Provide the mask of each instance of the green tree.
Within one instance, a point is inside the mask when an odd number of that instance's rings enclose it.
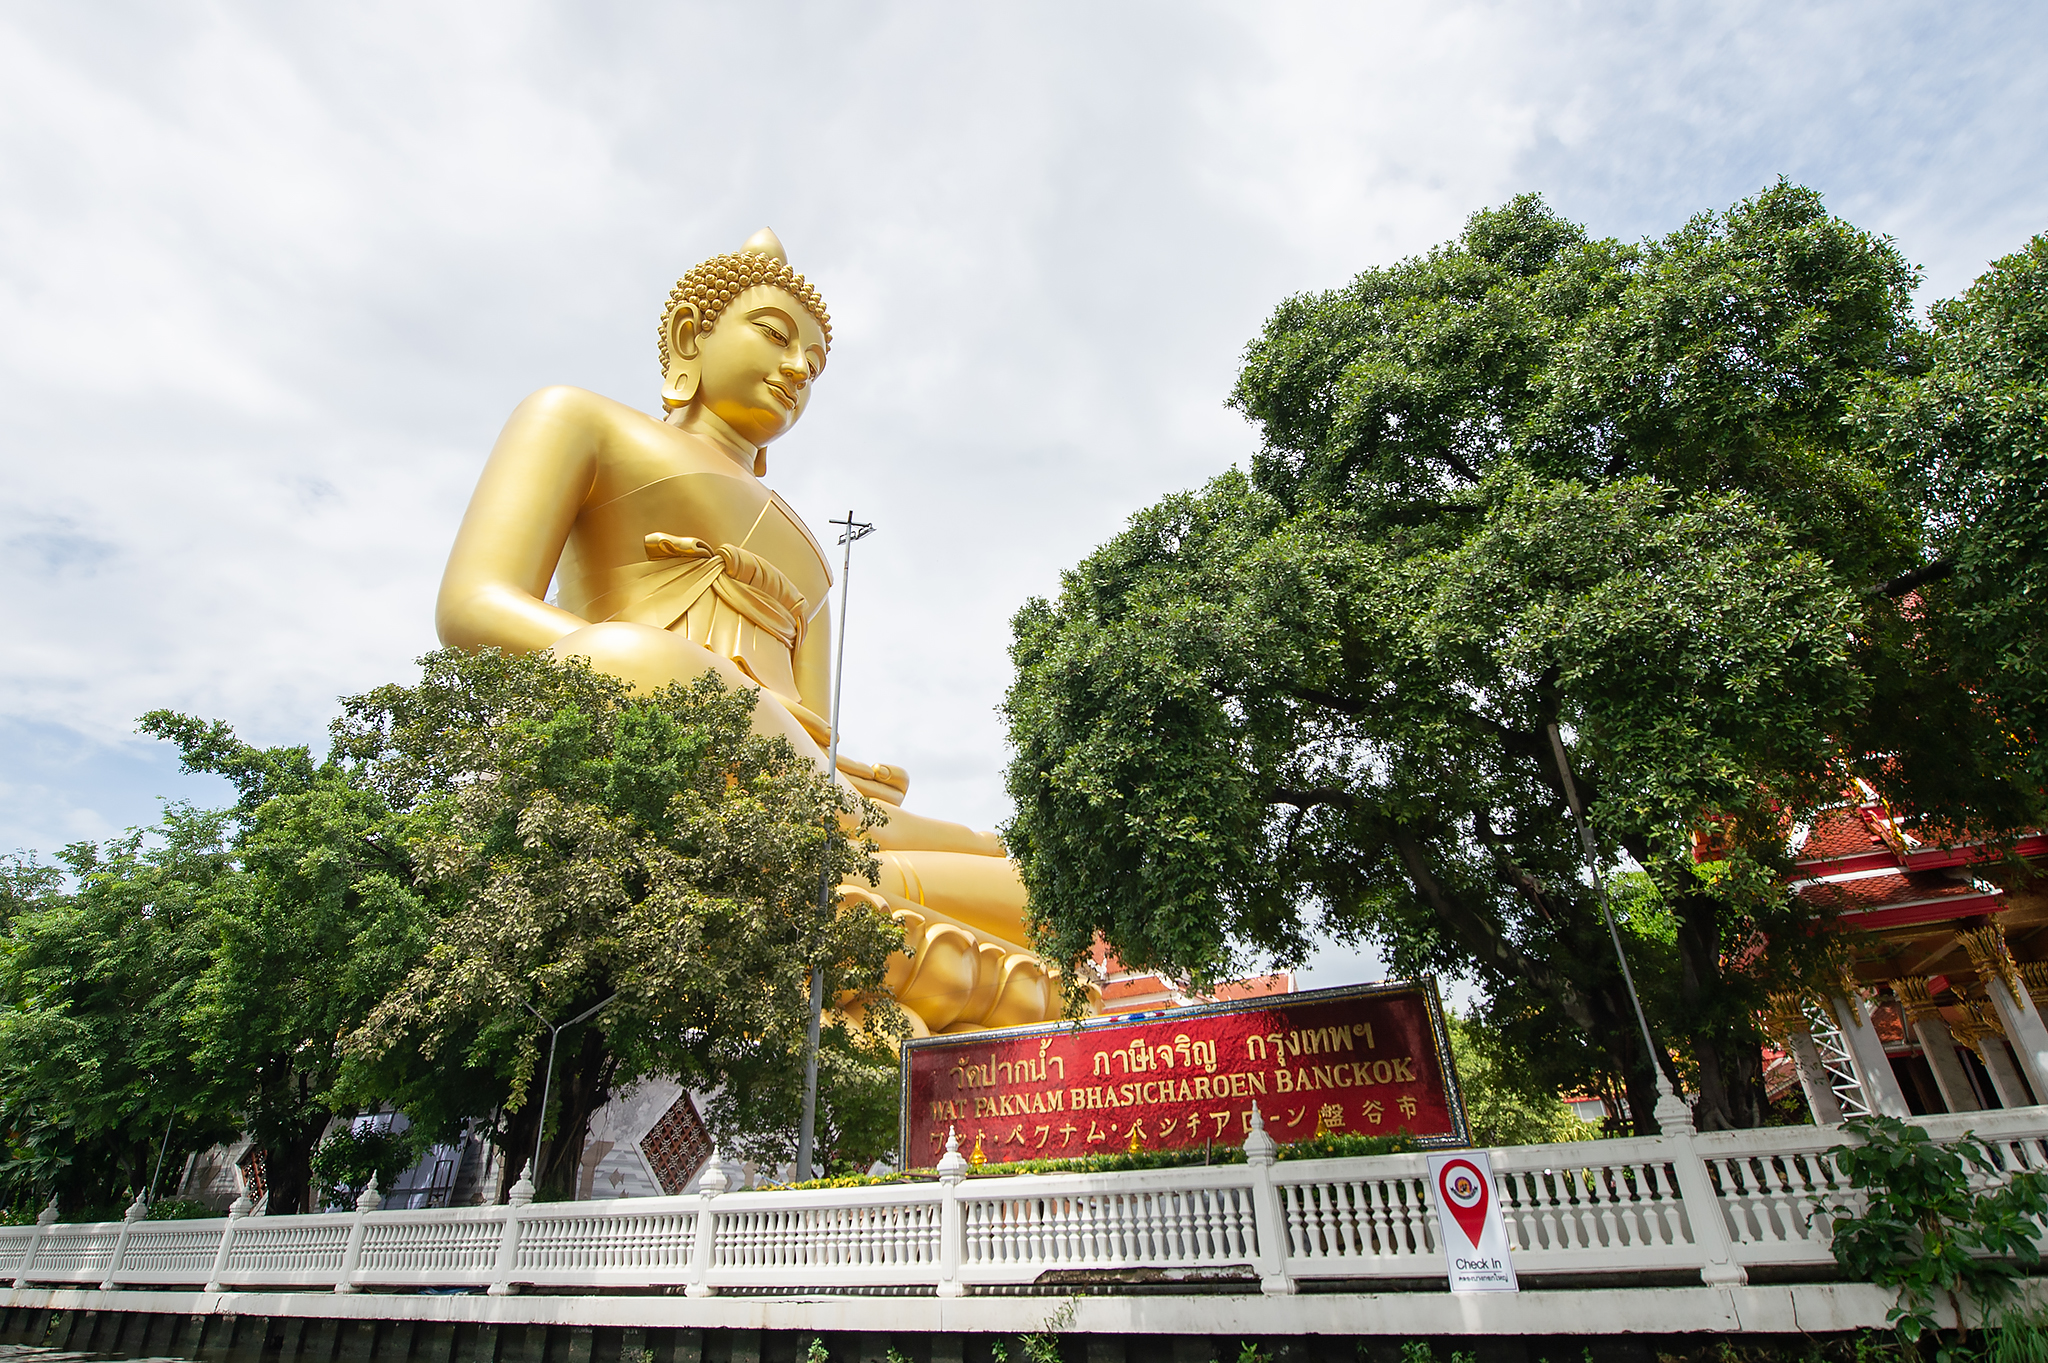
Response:
[[[1922,599],[1912,640],[1930,666],[1963,679],[1988,724],[1958,725],[1957,741],[1976,741],[1978,762],[2017,765],[2035,790],[2048,785],[2048,544],[2048,234],[1994,264],[1961,298],[1935,305],[1927,369],[1875,387],[1857,411],[1860,426],[1916,480],[1930,561],[1885,586],[1893,594],[1916,589]]]
[[[226,816],[173,804],[151,832],[135,831],[101,846],[81,842],[64,849],[63,864],[77,888],[67,892],[52,867],[16,860],[6,879],[7,934],[0,942],[0,1131],[5,1133],[5,1163],[0,1165],[0,1200],[20,1208],[56,1195],[65,1209],[113,1212],[135,1192],[146,1189],[160,1153],[168,1161],[235,1132],[235,1113],[215,1100],[184,1021],[206,951],[204,895],[233,869],[223,838]]]
[[[189,985],[183,1021],[212,1106],[239,1113],[245,1128],[266,1152],[270,1212],[318,1210],[322,1196],[313,1186],[313,1155],[330,1123],[376,1097],[341,1090],[342,1040],[428,948],[432,913],[415,888],[400,821],[345,765],[331,758],[317,765],[303,745],[260,749],[239,739],[228,725],[158,710],[143,717],[141,729],[178,745],[185,771],[218,773],[236,784],[238,802],[220,817],[232,832],[233,868],[209,882],[198,895],[207,942]],[[459,1070],[451,1070],[444,1082],[451,1097],[478,1090]]]
[[[388,686],[345,700],[336,749],[378,798],[405,820],[404,849],[436,912],[432,946],[348,1039],[354,1091],[384,1095],[430,1126],[442,1110],[451,1067],[487,1074],[509,1122],[500,1134],[510,1165],[526,1164],[538,1129],[545,1132],[535,1183],[547,1196],[572,1194],[590,1117],[618,1087],[650,1072],[675,1076],[694,1087],[792,1091],[799,1082],[811,963],[824,963],[831,997],[876,993],[901,934],[872,901],[842,895],[836,914],[817,914],[819,875],[872,874],[871,848],[857,836],[874,811],[855,807],[787,744],[751,732],[752,694],[726,691],[715,677],[637,697],[616,679],[542,657],[448,651],[427,656],[419,686]],[[564,1029],[551,1082],[545,1029],[596,1007],[590,1021]],[[757,1113],[726,1111],[727,1138],[760,1124]],[[855,837],[825,836],[827,815],[852,819]]]
[[[899,1134],[900,1037],[882,1016],[869,1013],[856,1022],[843,1018],[829,1019],[821,1030],[815,1158],[830,1176],[864,1174],[879,1159],[895,1160]],[[708,1121],[714,1129],[734,1133],[727,1150],[735,1156],[771,1165],[794,1159],[802,1092],[780,1068],[753,1067],[732,1075],[711,1100]]]
[[[1511,1038],[1479,1018],[1447,1017],[1453,1056],[1470,1124],[1472,1144],[1485,1147],[1583,1141],[1598,1134],[1598,1127],[1579,1119],[1558,1095],[1558,1091],[1536,1076],[1542,1072],[1519,1053]]]
[[[1099,932],[1126,962],[1214,977],[1254,956],[1298,961],[1315,935],[1382,940],[1397,970],[1477,972],[1500,1020],[1563,1017],[1623,1080],[1637,1130],[1654,1131],[1652,1076],[1567,816],[1548,731],[1560,726],[1607,866],[1644,872],[1670,921],[1673,1005],[1657,1021],[1683,1054],[1705,1127],[1754,1125],[1764,1116],[1756,1016],[1770,989],[1817,968],[1821,943],[1779,881],[1787,822],[1837,797],[1864,751],[1886,750],[1909,769],[1942,738],[1897,698],[1941,689],[1909,656],[1910,624],[1882,589],[1921,560],[1915,516],[1846,419],[1866,384],[1912,374],[1921,349],[1908,309],[1914,275],[1890,244],[1828,214],[1814,193],[1785,184],[1639,246],[1592,239],[1531,196],[1474,217],[1458,240],[1327,294],[1289,299],[1250,348],[1232,400],[1263,430],[1251,467],[1150,508],[1015,618],[1010,835],[1046,950],[1077,961]],[[1985,783],[1951,782],[1952,803],[2007,797]],[[1876,714],[1898,722],[1871,742]]]

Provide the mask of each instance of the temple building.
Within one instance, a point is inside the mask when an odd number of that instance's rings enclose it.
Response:
[[[1133,970],[1118,960],[1107,944],[1098,939],[1092,950],[1093,964],[1101,987],[1099,1011],[1105,1015],[1129,1015],[1174,1008],[1227,1002],[1297,992],[1294,972],[1285,970],[1221,983],[1206,991],[1157,971]]]
[[[2048,1033],[2037,1005],[2048,1000],[2048,879],[2048,835],[2032,834],[2006,849],[1971,843],[1944,846],[1922,840],[1860,781],[1841,804],[1794,834],[1793,892],[1832,917],[1848,940],[1853,967],[1824,999],[1779,998],[1769,1028],[1791,1058],[1815,1121],[1830,1123],[1861,1114],[1907,1115],[2024,1106],[2048,1099]]]

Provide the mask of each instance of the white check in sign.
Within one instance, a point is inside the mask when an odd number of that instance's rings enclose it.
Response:
[[[1487,1153],[1469,1150],[1431,1154],[1426,1158],[1436,1206],[1440,1241],[1449,1267],[1449,1287],[1452,1292],[1519,1291]]]

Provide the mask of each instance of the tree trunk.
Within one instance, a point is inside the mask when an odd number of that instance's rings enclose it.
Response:
[[[318,1209],[317,1198],[310,1196],[311,1160],[319,1141],[331,1118],[331,1114],[320,1112],[299,1122],[282,1125],[266,1143],[270,1214],[293,1214]]]
[[[532,1161],[537,1124],[545,1117],[541,1110],[542,1093],[547,1090],[550,1133],[542,1140],[537,1170],[529,1171],[541,1200],[573,1200],[590,1119],[610,1098],[610,1082],[615,1066],[600,1029],[584,1026],[564,1035],[558,1046],[553,1084],[545,1085],[548,1054],[544,1043],[529,1082],[529,1102],[510,1118],[507,1131],[507,1171],[523,1170]]]
[[[1690,1041],[1699,1076],[1699,1097],[1694,1112],[1700,1130],[1727,1130],[1759,1126],[1763,1116],[1754,1100],[1755,1078],[1761,1059],[1753,1040],[1740,1034],[1727,1021],[1729,1010],[1721,970],[1721,905],[1710,896],[1690,893],[1679,898],[1676,914],[1681,996],[1685,1018],[1691,1019]]]
[[[1597,1021],[1596,1039],[1608,1056],[1613,1073],[1621,1079],[1633,1135],[1662,1134],[1654,1113],[1658,1095],[1656,1086],[1655,1057],[1645,1053],[1632,1001],[1627,995],[1625,984],[1617,983],[1613,987],[1588,992]]]

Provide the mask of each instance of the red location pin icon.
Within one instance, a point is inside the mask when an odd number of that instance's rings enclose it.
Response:
[[[1438,1191],[1448,1209],[1476,1250],[1483,1230],[1489,1205],[1490,1192],[1486,1180],[1475,1165],[1465,1159],[1455,1159],[1446,1162],[1439,1171]]]

